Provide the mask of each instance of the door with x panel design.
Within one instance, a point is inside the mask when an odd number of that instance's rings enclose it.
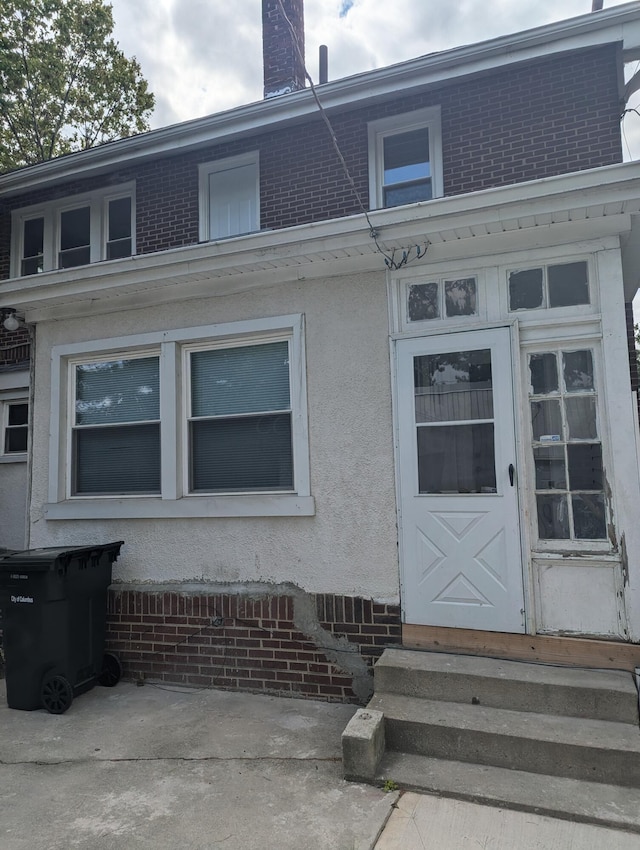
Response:
[[[498,328],[416,339],[402,339],[396,343],[398,446],[400,494],[400,546],[404,619],[406,623],[508,632],[524,632],[523,576],[520,542],[510,337],[508,328]]]

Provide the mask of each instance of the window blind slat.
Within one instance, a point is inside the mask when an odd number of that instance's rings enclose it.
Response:
[[[156,424],[122,425],[76,430],[74,436],[74,461],[75,495],[127,494],[160,493],[160,425]]]

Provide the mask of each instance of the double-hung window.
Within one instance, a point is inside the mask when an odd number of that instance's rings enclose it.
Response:
[[[49,517],[94,516],[235,516],[310,515],[314,511],[310,493],[302,316],[281,317],[72,344],[54,348],[52,386],[61,388],[53,397],[51,427]],[[56,432],[66,418],[66,437]],[[62,403],[68,397],[65,414]]]
[[[189,421],[189,491],[194,492],[292,491],[294,485],[293,468],[289,339],[258,344],[188,351],[190,400]]]
[[[71,436],[72,446],[72,472],[71,495],[109,495],[155,494],[160,492],[160,395],[158,354],[146,354],[139,356],[124,355],[106,360],[72,363],[73,403]]]
[[[71,268],[95,262],[130,256],[135,252],[134,235],[135,201],[133,183],[91,193],[14,211],[12,217],[11,273],[13,277],[26,276],[53,270]]]
[[[200,240],[205,241],[231,237],[258,231],[260,226],[259,183],[259,161],[257,151],[219,160],[201,165],[199,169],[200,219]]]
[[[369,179],[370,205],[372,209],[393,207],[406,204],[430,200],[443,194],[440,111],[438,106],[373,122],[369,125]]]

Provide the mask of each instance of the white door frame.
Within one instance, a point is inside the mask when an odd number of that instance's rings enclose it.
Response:
[[[463,625],[457,613],[453,613],[451,622],[431,622],[428,617],[425,624],[463,628],[477,628],[508,632],[524,632],[526,622],[524,612],[530,597],[528,558],[524,558],[523,536],[526,532],[520,512],[518,493],[518,478],[524,483],[526,476],[522,467],[518,434],[519,418],[516,406],[520,401],[518,374],[513,362],[513,325],[501,324],[497,326],[453,330],[436,334],[404,335],[393,338],[392,343],[394,418],[401,599],[403,621],[416,623],[414,604],[411,618],[407,618],[407,598],[411,592],[406,547],[407,535],[413,531],[405,527],[407,509],[406,498],[408,493],[417,494],[415,463],[408,465],[406,458],[413,453],[414,431],[415,422],[411,422],[410,439],[408,425],[400,421],[402,403],[407,404],[407,387],[403,389],[401,381],[406,380],[400,373],[414,353],[428,353],[430,341],[435,353],[474,347],[501,346],[502,399],[498,398],[496,416],[505,416],[505,426],[512,435],[509,453],[516,467],[516,485],[509,510],[509,523],[516,523],[516,532],[509,536],[507,562],[513,565],[510,573],[511,583],[504,620],[499,620],[495,628],[488,625]],[[500,480],[498,492],[506,495],[508,471],[499,445],[495,463]],[[462,499],[466,498],[442,496],[444,505],[449,498]],[[401,445],[401,439],[408,441],[406,446]],[[509,391],[504,390],[508,379]],[[518,466],[523,470],[518,477]]]

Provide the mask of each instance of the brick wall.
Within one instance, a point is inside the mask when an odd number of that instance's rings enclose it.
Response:
[[[386,645],[400,644],[400,607],[357,597],[305,594],[297,589],[289,591],[260,588],[241,593],[152,589],[122,589],[115,586],[109,594],[107,647],[119,655],[127,678],[205,687],[217,687],[364,703],[372,689],[371,667]]]
[[[528,63],[521,63],[502,70],[396,96],[390,101],[356,109],[331,110],[331,118],[339,143],[364,203],[368,206],[368,155],[367,122],[432,105],[442,106],[444,188],[447,196],[621,162],[616,45],[608,45]],[[320,116],[315,113],[304,123],[164,159],[107,175],[10,200],[14,208],[96,187],[136,179],[137,249],[141,254],[198,242],[198,164],[249,150],[259,150],[261,178],[261,227],[275,229],[357,213],[360,209],[346,180]],[[0,217],[0,275],[8,276],[8,212]]]

